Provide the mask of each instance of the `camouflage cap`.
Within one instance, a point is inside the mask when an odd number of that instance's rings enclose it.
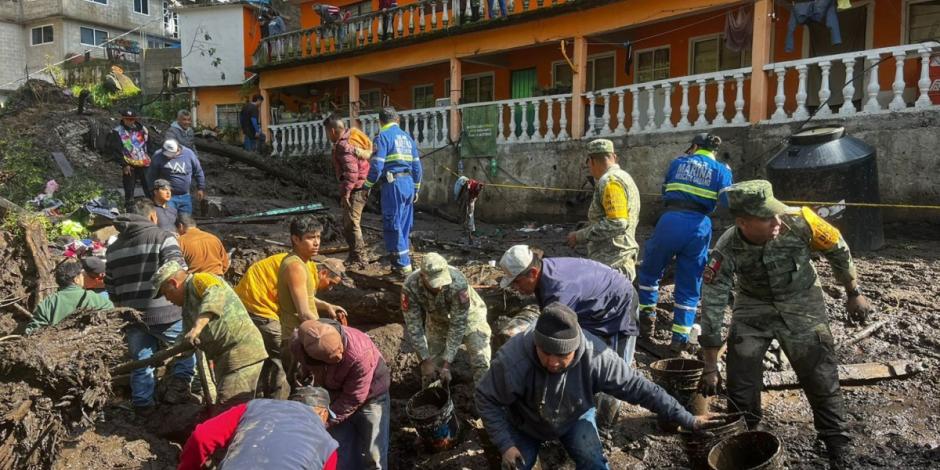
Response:
[[[587,151],[588,155],[607,154],[614,154],[614,145],[612,141],[607,139],[595,139],[588,144]]]
[[[752,180],[736,183],[722,190],[727,194],[729,210],[735,214],[744,214],[764,218],[790,213],[794,210],[774,197],[771,182],[764,180]]]
[[[447,261],[440,255],[436,253],[429,253],[424,256],[419,265],[422,274],[431,288],[438,289],[444,286],[451,284],[452,280]]]
[[[179,271],[186,271],[179,262],[175,260],[172,260],[165,263],[155,272],[151,278],[151,282],[153,287],[153,298],[155,299],[162,296],[161,289],[163,283],[169,279]]]

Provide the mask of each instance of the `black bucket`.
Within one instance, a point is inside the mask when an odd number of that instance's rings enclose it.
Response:
[[[414,425],[421,439],[428,451],[437,452],[451,448],[456,444],[459,431],[459,425],[449,391],[441,387],[434,386],[423,390],[415,394],[408,402],[406,406],[406,414]]]
[[[710,428],[706,433],[696,433],[689,431],[682,431],[680,435],[682,439],[682,443],[688,459],[691,470],[708,470],[708,456],[711,449],[718,443],[727,438],[747,431],[747,427],[743,416],[731,416],[726,419],[725,424],[715,428]]]
[[[683,405],[688,411],[695,415],[703,415],[707,413],[707,400],[698,390],[699,384],[704,368],[704,362],[696,359],[672,358],[653,362],[649,365],[653,382],[660,386]]]
[[[776,470],[784,468],[784,450],[781,441],[773,433],[761,431],[753,431],[739,434],[726,438],[713,447],[708,456],[707,462],[709,470]]]

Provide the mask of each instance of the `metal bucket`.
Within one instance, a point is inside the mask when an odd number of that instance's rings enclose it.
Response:
[[[429,452],[437,452],[451,448],[456,445],[459,432],[459,423],[456,416],[453,403],[448,390],[438,386],[432,386],[417,393],[409,400],[406,406],[406,414],[415,426],[421,440]]]
[[[696,359],[673,358],[656,361],[649,365],[653,381],[664,389],[694,415],[702,415],[707,413],[707,400],[698,390],[699,383],[704,369],[704,362]]]
[[[782,443],[773,433],[761,431],[753,431],[739,434],[726,438],[713,447],[708,456],[707,462],[709,470],[776,470],[784,468],[784,451]]]
[[[708,470],[708,455],[711,449],[718,443],[727,438],[747,431],[746,423],[743,416],[729,416],[724,425],[715,428],[711,428],[705,433],[694,433],[690,431],[684,431],[680,432],[682,443],[688,459],[691,470]]]

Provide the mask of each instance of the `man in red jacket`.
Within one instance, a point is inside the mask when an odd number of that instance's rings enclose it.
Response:
[[[244,469],[253,468],[323,470],[336,470],[338,443],[326,431],[323,424],[328,420],[329,394],[325,389],[313,387],[300,387],[289,401],[283,400],[257,399],[236,406],[198,425],[182,449],[178,470],[200,470],[209,462],[217,462],[219,469]]]
[[[343,118],[334,114],[325,119],[324,123],[330,141],[334,144],[332,158],[334,168],[336,176],[340,183],[340,195],[339,200],[343,213],[343,232],[349,247],[348,263],[360,265],[367,262],[364,242],[360,225],[362,213],[368,198],[368,191],[363,186],[369,171],[369,155],[364,154],[367,150],[358,148],[350,142],[351,129],[347,129]]]
[[[340,445],[338,470],[386,470],[389,439],[390,398],[388,393],[390,382],[390,372],[382,355],[369,336],[355,328],[344,326],[332,320],[309,320],[302,323],[293,333],[291,347],[294,358],[301,364],[301,376],[313,377],[314,383],[327,389],[331,397],[330,409],[332,416],[327,422],[327,429]]]

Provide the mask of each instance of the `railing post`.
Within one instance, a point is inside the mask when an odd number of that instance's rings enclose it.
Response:
[[[541,106],[543,99],[537,99],[532,103],[534,107],[533,111],[534,115],[533,118],[533,123],[534,129],[532,134],[529,141],[536,142],[542,142],[543,140],[541,129],[542,123],[540,116]]]
[[[644,130],[651,132],[657,130],[655,103],[655,86],[647,86],[646,89],[648,95],[647,98],[647,114],[646,112],[647,121]]]
[[[699,89],[699,97],[697,107],[698,116],[694,124],[695,127],[700,127],[707,126],[708,122],[705,115],[707,110],[706,96],[705,91],[706,82],[703,78],[696,81]]]
[[[879,56],[871,56],[866,59],[872,62],[871,68],[869,72],[869,83],[867,89],[868,100],[864,106],[864,112],[869,113],[875,113],[881,111],[882,107],[878,101],[878,94],[880,90],[878,67]]]
[[[820,88],[818,92],[819,103],[819,107],[817,111],[817,116],[822,117],[830,116],[832,113],[828,101],[831,96],[830,86],[829,81],[831,64],[831,60],[823,60],[818,63],[821,70],[821,79]]]
[[[740,73],[733,76],[736,82],[736,98],[734,103],[735,105],[735,115],[731,122],[734,124],[743,124],[747,122],[744,116],[743,109],[744,111],[745,101],[743,96],[744,80],[744,75]]]
[[[498,103],[497,106],[498,115],[497,124],[497,143],[500,144],[506,142],[504,122],[503,123],[504,115],[504,106],[502,103]]]
[[[602,129],[603,135],[611,135],[613,131],[610,126],[610,100],[612,92],[608,91],[603,95],[604,101],[604,107],[603,116],[604,124]]]
[[[716,116],[712,123],[714,125],[723,125],[728,124],[728,121],[724,114],[726,108],[726,104],[724,96],[725,80],[725,76],[719,76],[716,81],[717,87],[716,108]]]
[[[553,141],[555,140],[553,111],[555,99],[553,97],[546,100],[547,105],[546,126],[546,132],[543,140],[549,142]]]
[[[691,123],[688,118],[688,115],[690,108],[688,100],[689,82],[684,80],[679,82],[682,89],[682,98],[680,108],[680,119],[677,125],[677,129],[688,129],[691,127]]]
[[[754,5],[753,16],[751,57],[752,61],[750,96],[749,121],[754,124],[767,118],[768,75],[764,70],[764,66],[769,63],[772,44],[770,38],[772,28],[771,17],[773,13],[773,0],[755,0]]]
[[[437,30],[437,0],[431,2],[431,18],[430,20],[431,30]]]
[[[906,57],[906,53],[903,51],[895,51],[893,54],[895,61],[895,66],[896,70],[895,79],[892,85],[892,88],[894,96],[889,105],[889,109],[893,111],[899,111],[905,109],[907,106],[902,96],[905,87],[904,76],[904,64]]]
[[[449,133],[449,128],[448,123],[449,119],[449,115],[447,110],[438,109],[438,111],[436,111],[436,115],[441,119],[440,145],[442,146],[448,143],[450,138]]]
[[[669,130],[675,128],[671,121],[671,116],[673,111],[671,101],[672,85],[669,81],[663,84],[664,103],[663,110],[664,119],[658,128],[665,130]]]
[[[462,131],[460,111],[458,107],[462,96],[462,80],[461,63],[459,59],[455,57],[450,57],[450,85],[451,89],[448,91],[450,99],[450,109],[449,113],[450,123],[450,140],[455,143],[460,137]]]
[[[809,115],[805,105],[807,97],[807,66],[804,64],[795,66],[798,72],[798,89],[796,95],[796,99],[797,107],[793,115],[793,119],[806,119]]]
[[[595,130],[595,118],[596,120],[595,111],[596,99],[599,94],[595,92],[589,93],[588,109],[588,113],[587,126],[584,133],[584,136],[594,136],[598,134]]]
[[[854,72],[855,58],[847,58],[842,61],[845,67],[845,76],[848,77],[847,81],[842,89],[843,101],[838,114],[841,116],[850,116],[855,115],[857,111],[854,103],[855,85]]]
[[[617,118],[618,124],[614,132],[616,136],[617,135],[625,135],[627,131],[624,121],[626,116],[625,113],[625,105],[624,101],[625,89],[621,89],[617,91],[618,105]]]
[[[561,141],[569,139],[569,134],[567,130],[568,121],[567,116],[567,111],[566,107],[567,101],[567,97],[562,96],[559,100],[560,100],[560,116],[559,125],[560,129],[557,136],[557,140]]]
[[[587,46],[586,37],[579,36],[574,38],[574,51],[573,56],[575,69],[572,73],[572,87],[571,138],[575,139],[579,139],[583,137],[585,133],[585,127],[583,97],[586,86]]]
[[[510,102],[508,105],[510,110],[509,125],[509,135],[507,139],[507,143],[513,143],[517,142],[516,130],[515,117],[515,109],[516,107],[515,102]]]
[[[776,75],[776,84],[777,86],[774,100],[777,108],[771,117],[771,122],[778,122],[786,120],[788,117],[784,107],[786,99],[785,94],[785,83],[786,69],[782,67],[778,67],[773,70]],[[752,70],[752,80],[754,75]]]
[[[929,48],[923,46],[919,52],[921,63],[920,77],[918,81],[919,95],[915,103],[915,109],[922,109],[930,107],[932,103],[928,95],[928,93],[931,82],[929,75],[929,64],[931,52]]]
[[[630,89],[632,97],[631,122],[631,126],[628,131],[630,134],[637,133],[642,131],[639,121],[640,116],[639,101],[640,87],[634,87]]]
[[[528,132],[529,128],[527,119],[528,103],[523,101],[520,105],[521,117],[521,133],[519,137],[519,142],[527,142],[532,140]]]

